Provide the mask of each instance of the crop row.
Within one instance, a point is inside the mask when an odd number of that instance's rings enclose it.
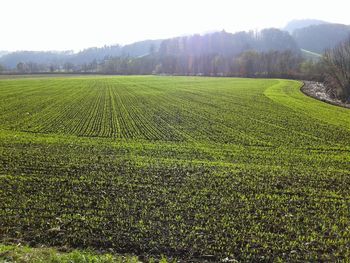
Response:
[[[347,142],[348,128],[330,124],[326,122],[305,114],[300,118],[300,111],[294,111],[284,105],[276,103],[263,93],[267,86],[288,85],[294,88],[299,86],[297,82],[285,82],[273,80],[256,81],[254,89],[250,89],[251,81],[241,80],[194,79],[187,82],[183,80],[176,81],[170,80],[162,81],[148,77],[130,79],[125,78],[98,78],[34,80],[18,81],[18,87],[11,85],[15,80],[0,82],[0,99],[4,102],[1,106],[2,113],[0,117],[1,126],[7,129],[49,134],[62,134],[89,137],[107,137],[119,139],[139,139],[155,141],[193,141],[269,146],[285,144],[298,145],[332,145],[336,144],[340,146]]]
[[[298,261],[329,261],[345,260],[350,257],[350,130],[348,113],[305,97],[299,92],[300,83],[278,80],[259,80],[153,77],[83,77],[0,81],[0,138],[0,241],[28,242],[33,245],[45,245],[88,248],[149,255],[161,255],[199,261],[209,260],[217,262],[226,258],[245,262]],[[336,112],[338,116],[330,121],[326,118]]]

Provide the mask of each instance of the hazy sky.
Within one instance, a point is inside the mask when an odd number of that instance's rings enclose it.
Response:
[[[181,35],[226,29],[229,33],[241,30],[258,29],[266,27],[282,27],[291,19],[313,18],[342,23],[350,24],[350,18],[347,0],[326,1],[322,0],[259,0],[178,0],[174,1],[164,0],[0,0],[0,25],[1,31],[0,50],[65,50],[70,49],[79,50],[87,47],[108,45],[118,43],[124,44],[146,39],[166,38]]]

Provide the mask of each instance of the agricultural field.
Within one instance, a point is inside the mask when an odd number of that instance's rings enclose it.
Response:
[[[0,241],[4,243],[25,243],[31,246],[50,246],[88,249],[138,255],[142,258],[157,257],[197,261],[330,261],[343,260],[350,257],[350,110],[326,104],[308,97],[300,92],[301,83],[296,81],[218,78],[135,76],[130,77],[65,77],[0,79]]]

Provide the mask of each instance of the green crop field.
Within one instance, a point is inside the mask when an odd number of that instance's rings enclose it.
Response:
[[[0,79],[0,242],[26,243],[32,246],[41,245],[91,249],[141,255],[158,255],[187,260],[231,261],[334,261],[350,258],[350,111],[309,98],[300,92],[301,82],[282,80],[255,80],[247,79],[143,76],[135,77],[90,77]]]

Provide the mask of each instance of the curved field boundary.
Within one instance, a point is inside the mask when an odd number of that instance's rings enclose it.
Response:
[[[268,88],[264,91],[264,95],[276,102],[282,104],[287,107],[291,108],[292,110],[301,112],[320,121],[324,122],[344,128],[350,131],[350,113],[349,109],[343,108],[322,102],[308,96],[301,92],[302,82],[290,81],[283,81]]]

